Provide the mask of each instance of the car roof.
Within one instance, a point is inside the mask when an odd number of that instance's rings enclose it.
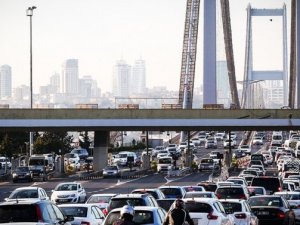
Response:
[[[0,207],[2,205],[22,205],[35,204],[41,202],[50,202],[46,200],[32,199],[25,200],[19,201],[16,199],[15,201],[11,201],[3,202],[0,203]]]
[[[218,199],[210,198],[195,197],[193,198],[183,198],[182,200],[185,202],[195,201],[196,202],[203,202],[212,204],[213,203],[217,201],[218,201]]]
[[[112,193],[109,193],[105,194],[94,194],[89,197],[105,196],[111,196],[112,197],[118,195],[116,194]]]
[[[116,198],[129,198],[127,197],[134,198],[141,198],[149,194],[146,193],[144,194],[135,193],[135,194],[130,193],[128,194],[116,194],[118,195],[111,197],[115,199]]]
[[[219,201],[224,202],[233,202],[238,203],[245,202],[248,200],[242,199],[219,199]]]
[[[41,187],[35,187],[29,186],[27,187],[21,187],[14,189],[17,190],[37,190]]]

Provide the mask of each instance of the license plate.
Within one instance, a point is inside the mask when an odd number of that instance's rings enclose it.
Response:
[[[260,215],[269,215],[269,212],[267,211],[258,211],[257,214]]]
[[[195,218],[193,219],[192,219],[194,223],[194,225],[197,225],[201,223],[200,220],[201,222],[201,218]]]

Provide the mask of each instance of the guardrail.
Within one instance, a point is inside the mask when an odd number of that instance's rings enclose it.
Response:
[[[148,175],[153,173],[153,171],[149,170],[125,170],[127,171],[122,171],[120,177],[122,179],[127,179],[138,178],[143,176]],[[98,171],[94,172],[85,174],[81,174],[79,177],[80,180],[89,180],[103,178],[103,176],[102,171]]]

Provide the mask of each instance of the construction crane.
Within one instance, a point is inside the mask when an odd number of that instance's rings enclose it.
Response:
[[[181,73],[180,77],[179,98],[179,105],[181,105],[183,109],[192,109],[193,93],[194,86],[195,68],[196,62],[197,44],[198,30],[199,16],[200,0],[187,0],[184,33],[183,48],[182,52]]]
[[[227,0],[221,0],[221,4],[222,18],[224,37],[227,65],[229,82],[230,86],[232,102],[235,106],[235,108],[240,108],[240,104],[238,96],[237,86],[235,72],[234,56],[233,53],[232,38],[231,25],[230,14],[229,1]]]

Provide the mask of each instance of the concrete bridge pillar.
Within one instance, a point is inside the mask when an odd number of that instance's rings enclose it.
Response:
[[[108,161],[108,156],[109,136],[109,131],[95,131],[94,140],[93,162],[94,171],[102,171],[103,168],[107,165]]]

